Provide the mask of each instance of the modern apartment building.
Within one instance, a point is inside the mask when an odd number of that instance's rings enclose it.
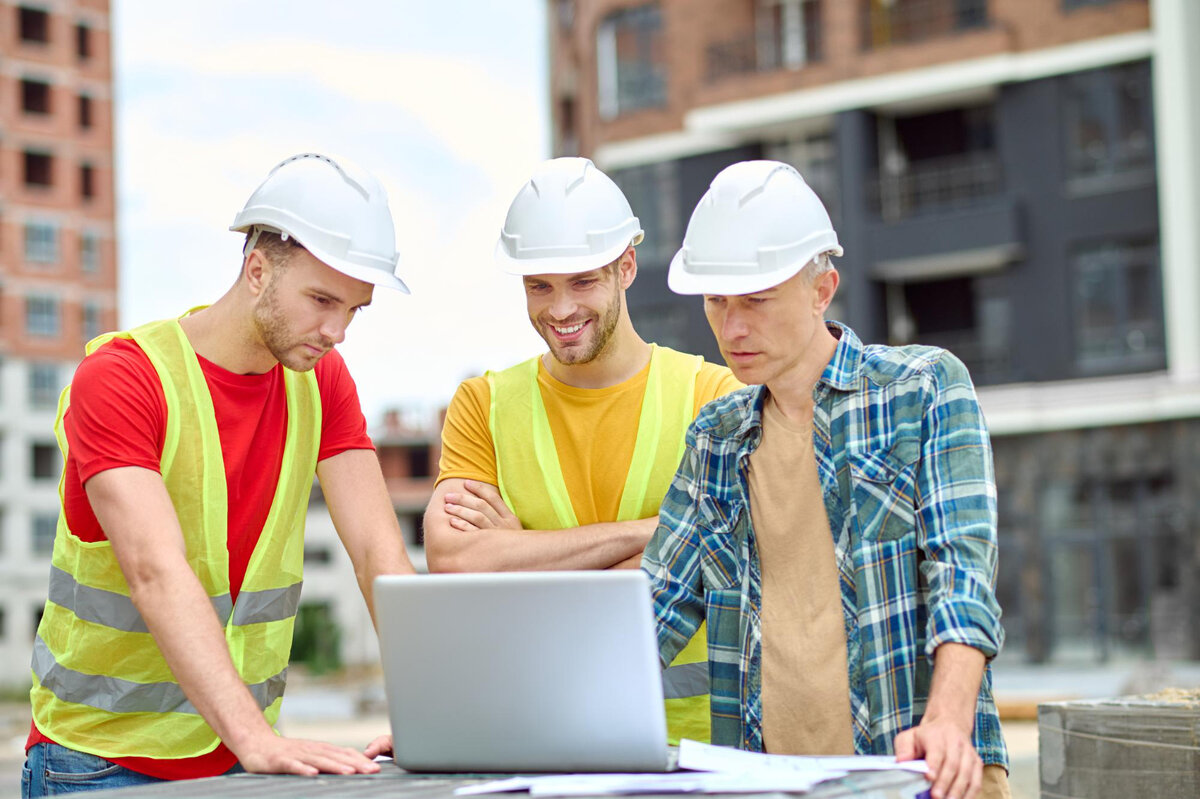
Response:
[[[549,0],[551,98],[555,154],[589,156],[623,186],[646,231],[630,308],[643,336],[720,360],[697,299],[671,295],[664,272],[683,235],[692,208],[718,170],[738,160],[772,157],[795,165],[828,206],[847,254],[838,261],[843,286],[830,316],[850,323],[866,342],[935,344],[951,349],[971,367],[993,435],[1000,496],[1000,596],[1005,612],[1009,655],[1039,662],[1139,657],[1200,658],[1200,287],[1200,6],[1193,0]]]
[[[52,428],[60,390],[69,380],[89,338],[115,327],[117,294],[114,211],[112,89],[108,0],[42,0],[38,2],[0,1],[0,579],[5,589],[0,596],[0,684],[28,683],[30,646],[45,597],[50,556],[57,522],[61,460]]]

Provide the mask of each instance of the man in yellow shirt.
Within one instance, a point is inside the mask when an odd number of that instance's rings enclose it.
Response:
[[[495,251],[496,262],[507,272],[522,276],[530,321],[550,348],[546,353],[505,370],[470,379],[461,384],[448,409],[443,430],[443,451],[438,482],[424,517],[426,550],[431,571],[637,568],[656,524],[659,505],[679,464],[686,429],[704,404],[742,386],[728,369],[642,340],[630,320],[624,294],[638,274],[635,247],[644,237],[638,221],[617,185],[586,158],[560,158],[543,163],[512,202]],[[707,660],[701,631],[664,675],[670,736],[708,740]]]

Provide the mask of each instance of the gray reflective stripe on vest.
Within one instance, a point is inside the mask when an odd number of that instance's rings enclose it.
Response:
[[[662,674],[664,698],[669,699],[703,696],[707,695],[709,691],[709,680],[708,665],[706,661],[672,666],[665,669]]]
[[[179,685],[173,682],[139,683],[108,676],[87,674],[67,668],[57,663],[45,642],[38,636],[35,640],[32,662],[32,669],[40,684],[62,701],[84,705],[114,713],[128,713],[135,712],[158,713],[172,712],[198,714]],[[258,704],[264,710],[284,693],[287,668],[264,681],[246,686]]]
[[[296,615],[300,600],[302,583],[297,583],[288,587],[258,591],[241,591],[233,613],[233,623],[238,626],[251,624],[278,621],[290,618]]]
[[[48,600],[71,611],[80,619],[126,632],[143,633],[149,632],[140,614],[128,596],[80,584],[71,574],[59,568],[51,566]],[[236,610],[228,593],[209,598],[222,628],[226,625],[232,613],[235,626],[284,620],[295,615],[299,604],[302,582],[283,588],[240,592]]]

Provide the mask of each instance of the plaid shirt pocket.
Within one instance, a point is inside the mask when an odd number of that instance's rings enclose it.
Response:
[[[851,453],[849,458],[857,520],[862,539],[869,541],[891,541],[916,532],[915,494],[916,449],[897,445],[890,451]]]

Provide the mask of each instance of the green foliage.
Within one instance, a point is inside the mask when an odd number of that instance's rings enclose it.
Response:
[[[340,646],[341,631],[333,616],[332,609],[328,603],[307,603],[300,606],[297,614],[290,659],[292,664],[303,664],[312,674],[319,675],[339,670],[342,666]]]

